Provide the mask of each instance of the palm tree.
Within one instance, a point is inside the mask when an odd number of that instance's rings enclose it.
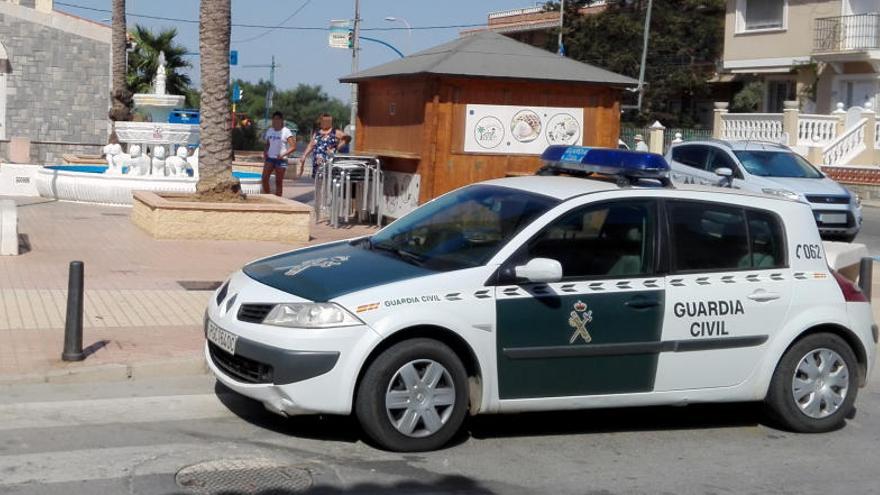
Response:
[[[191,79],[181,71],[192,66],[184,57],[188,51],[184,46],[174,42],[178,31],[174,28],[164,29],[157,34],[140,25],[136,25],[131,35],[136,44],[136,49],[129,55],[128,64],[127,87],[133,93],[148,93],[152,91],[152,82],[158,67],[158,57],[160,52],[164,52],[165,56],[167,74],[166,87],[168,94],[185,95],[190,92]]]
[[[238,196],[239,184],[233,177],[231,172],[232,155],[231,134],[226,124],[230,113],[228,96],[230,39],[231,31],[231,0],[200,0],[200,26],[199,30],[200,46],[201,97],[200,104],[200,152],[199,163],[200,177],[197,187],[197,193],[202,194]]]
[[[109,117],[112,121],[126,121],[131,119],[131,94],[126,87],[126,53],[127,43],[126,18],[126,9],[125,0],[112,0],[112,35],[111,39],[112,53],[112,85],[111,94],[112,102]]]

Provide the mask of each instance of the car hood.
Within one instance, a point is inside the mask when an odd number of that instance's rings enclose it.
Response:
[[[828,178],[811,179],[805,178],[763,177],[758,177],[760,185],[765,188],[776,188],[783,189],[805,195],[823,195],[846,196],[850,195],[849,191],[836,182]]]
[[[346,241],[297,250],[262,259],[245,266],[244,273],[259,282],[282,291],[316,302],[326,302],[342,295],[372,287],[433,274],[437,272],[414,265],[383,252],[372,251]]]

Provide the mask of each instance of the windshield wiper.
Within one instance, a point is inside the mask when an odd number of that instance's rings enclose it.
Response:
[[[385,244],[374,244],[370,240],[370,249],[384,251],[395,254],[398,257],[412,264],[419,266],[425,261],[425,257],[396,247]]]

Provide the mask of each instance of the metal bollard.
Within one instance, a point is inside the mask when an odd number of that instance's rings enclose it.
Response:
[[[863,257],[860,262],[858,285],[864,295],[865,295],[869,302],[871,301],[873,266],[874,259],[870,257]]]
[[[84,265],[82,261],[80,261],[71,261],[69,268],[68,295],[65,328],[64,349],[62,355],[62,361],[80,361],[86,358],[82,348],[83,342]]]

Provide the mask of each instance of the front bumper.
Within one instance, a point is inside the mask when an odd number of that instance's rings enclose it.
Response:
[[[277,348],[239,337],[236,343],[235,354],[231,354],[212,343],[207,341],[208,354],[212,363],[225,374],[243,383],[287,385],[319,376],[332,370],[339,358],[340,353],[332,351],[302,351]]]
[[[247,320],[246,315],[239,315],[240,305],[249,303],[274,304],[285,302],[301,302],[301,299],[256,282],[238,271],[231,278],[225,293],[216,292],[207,309],[206,318],[225,331],[237,336],[233,355],[206,341],[204,352],[209,368],[219,381],[232,390],[261,402],[271,411],[286,415],[309,414],[349,414],[358,373],[366,358],[379,340],[379,335],[366,325],[326,329],[293,329],[255,323]]]
[[[838,207],[835,205],[821,205],[811,204],[815,220],[820,233],[824,235],[844,235],[848,236],[857,234],[861,228],[862,218],[862,214],[860,209],[851,205],[841,205]],[[825,221],[826,218],[837,217],[841,215],[845,215],[845,221],[841,222],[835,221]]]

